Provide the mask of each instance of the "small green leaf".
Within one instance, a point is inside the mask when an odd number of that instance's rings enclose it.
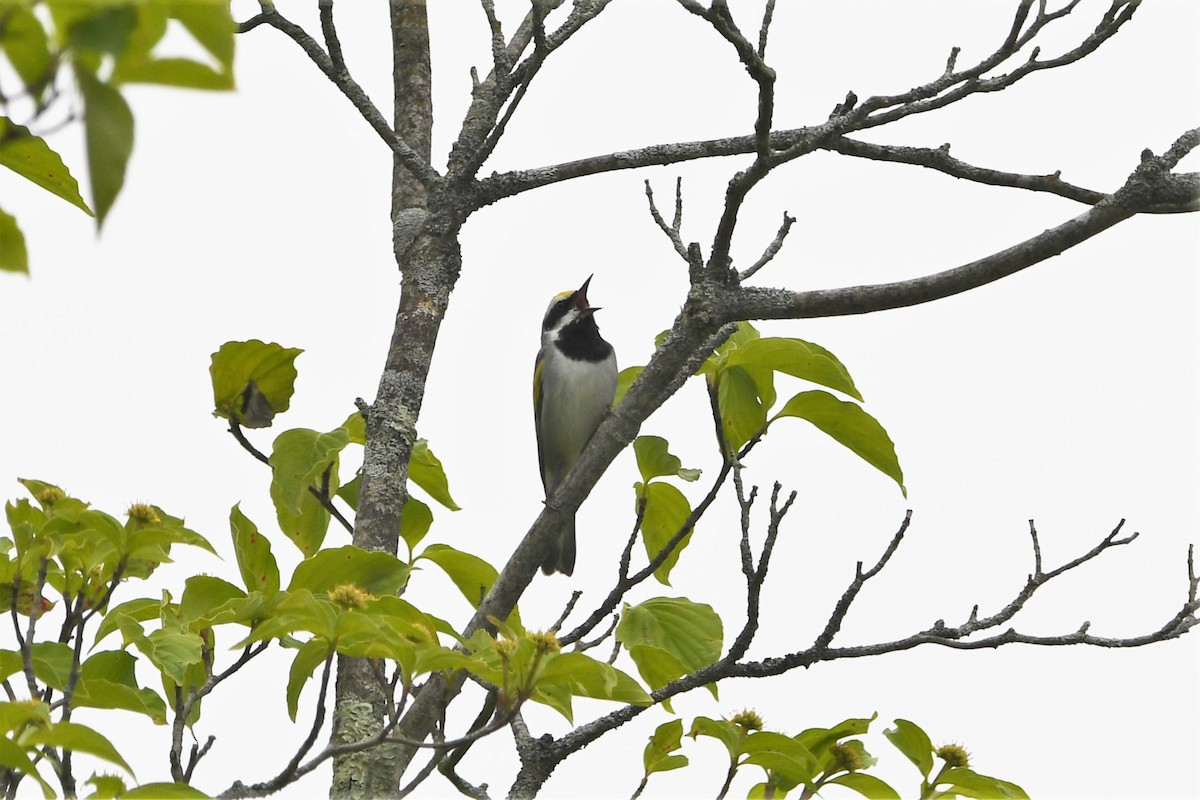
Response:
[[[652,690],[660,688],[671,680],[714,663],[720,658],[723,638],[722,620],[711,607],[682,598],[658,597],[633,606],[625,605],[615,636],[629,651],[643,678]]]
[[[77,182],[63,163],[61,157],[47,145],[43,139],[32,134],[23,126],[14,123],[6,117],[0,117],[0,165],[4,166],[79,208],[92,217],[93,213],[81,196]]]
[[[280,590],[280,573],[268,539],[259,532],[256,525],[240,511],[239,505],[235,505],[230,511],[230,525],[237,562],[244,585],[248,591],[260,591],[267,597]]]
[[[297,652],[289,671],[289,679],[286,692],[288,712],[291,719],[295,723],[298,710],[298,701],[304,686],[311,677],[317,666],[324,662],[330,651],[329,641],[321,637],[314,637],[302,646]]]
[[[57,722],[48,727],[28,730],[20,737],[23,745],[47,745],[90,755],[118,765],[132,776],[132,770],[108,739],[89,727],[77,723],[67,722]]]
[[[94,787],[94,791],[85,800],[115,800],[126,792],[127,788],[123,779],[116,775],[100,774],[94,774],[84,782]]]
[[[729,720],[721,719],[717,720],[701,716],[694,719],[688,735],[694,739],[699,736],[704,736],[717,739],[726,747],[731,762],[735,762],[742,752],[741,747],[748,735],[746,729]]]
[[[927,780],[934,766],[933,747],[928,735],[918,725],[903,719],[895,719],[895,728],[885,729],[883,733],[920,771]]]
[[[223,2],[194,2],[194,0],[185,0],[172,3],[171,16],[180,21],[192,36],[215,58],[227,69],[231,68],[234,58],[236,25],[231,16],[229,5]]]
[[[116,88],[100,81],[89,69],[76,61],[75,70],[85,107],[85,136],[90,180],[98,227],[102,225],[124,183],[127,164],[133,149],[134,121],[129,106]]]
[[[433,520],[432,512],[428,505],[416,498],[410,496],[406,501],[401,513],[400,530],[400,535],[407,545],[411,556],[417,546],[430,530]]]
[[[122,650],[100,652],[91,656],[81,665],[80,678],[75,691],[73,702],[80,707],[129,710],[147,716],[156,724],[165,725],[167,721],[165,701],[151,689],[139,687],[135,679],[135,657]]]
[[[192,630],[197,632],[214,624],[211,617],[215,611],[236,601],[240,601],[246,598],[246,592],[222,579],[205,575],[197,575],[186,578],[184,591],[180,600],[179,611],[184,622]]]
[[[642,517],[641,528],[644,545],[649,559],[654,559],[687,522],[692,510],[685,496],[674,486],[658,480],[647,484],[635,483],[636,494],[646,502]],[[693,531],[689,530],[662,563],[654,572],[655,578],[665,585],[669,585],[669,577],[681,554],[690,542]]]
[[[111,608],[104,617],[96,632],[93,647],[110,634],[119,630],[124,630],[123,625],[132,625],[140,629],[138,623],[159,617],[162,606],[162,600],[147,598],[137,598]]]
[[[210,370],[214,392],[214,416],[237,421],[245,428],[268,427],[274,415],[288,410],[297,374],[294,362],[303,350],[255,340],[241,342],[227,342],[213,355]]]
[[[618,376],[613,404],[613,408],[620,404],[634,382],[641,374],[645,368],[644,366],[631,366],[619,372]]]
[[[721,370],[732,352],[749,342],[754,341],[760,338],[759,332],[748,322],[737,322],[737,330],[710,355],[698,370],[697,374],[712,376]],[[656,340],[656,346],[661,345],[661,340]],[[660,333],[660,337],[665,335]]]
[[[418,439],[413,448],[409,463],[409,478],[440,504],[453,511],[461,510],[449,493],[448,480],[441,462],[431,451],[426,440]]]
[[[188,686],[187,676],[188,668],[202,663],[203,641],[199,635],[192,633],[180,633],[159,629],[142,638],[135,640],[135,644],[138,648],[160,672],[180,686]]]
[[[0,271],[28,273],[28,256],[24,236],[17,224],[15,218],[0,209]]]
[[[371,594],[380,595],[394,594],[406,584],[409,567],[394,556],[381,552],[371,552],[352,546],[345,546],[340,548],[323,550],[312,557],[304,560],[297,566],[287,590],[291,592],[301,589],[306,589],[315,595],[325,593],[338,586],[352,584]]]
[[[894,444],[880,423],[855,403],[839,400],[827,392],[816,390],[800,393],[791,398],[774,418],[795,417],[805,419],[859,456],[869,464],[894,480],[906,498],[907,494],[903,481],[903,474],[895,453]]]
[[[232,90],[235,86],[233,72],[225,70],[215,70],[207,64],[189,59],[176,57],[125,60],[114,76],[123,84],[134,83],[142,83],[203,90]]]
[[[446,545],[434,544],[426,547],[417,558],[431,561],[439,566],[453,582],[473,608],[477,607],[498,576],[497,570],[489,563],[478,557]],[[505,622],[516,631],[522,631],[519,612],[515,608]]]
[[[341,498],[349,505],[351,509],[357,512],[360,499],[362,477],[360,469],[351,480],[343,484],[337,489],[336,496]]]
[[[663,437],[653,436],[639,436],[634,441],[633,446],[639,470],[644,481],[648,482],[657,477],[679,477],[689,481],[696,481],[701,473],[698,469],[684,469],[679,458],[669,453],[667,441]]]
[[[687,756],[672,754],[680,749],[683,730],[683,724],[681,719],[676,718],[657,727],[643,751],[644,774],[648,776],[656,772],[670,771],[688,765]]]
[[[278,527],[297,547],[307,559],[319,551],[328,532],[331,516],[329,512],[311,492],[305,492],[300,496],[300,513],[293,513],[280,495],[280,486],[272,481],[270,493],[276,509]]]

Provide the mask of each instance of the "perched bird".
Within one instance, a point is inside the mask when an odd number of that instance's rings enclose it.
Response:
[[[540,466],[545,493],[548,499],[576,461],[612,404],[617,382],[616,360],[612,346],[601,337],[592,313],[599,309],[588,306],[587,293],[590,276],[577,291],[560,293],[552,299],[543,319],[540,350],[535,365],[533,391],[535,422]],[[541,567],[545,574],[556,572],[572,575],[576,556],[575,520],[573,514],[561,533],[559,541]]]

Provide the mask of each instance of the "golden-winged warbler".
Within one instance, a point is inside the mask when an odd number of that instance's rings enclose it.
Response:
[[[535,365],[533,392],[536,431],[541,472],[546,498],[550,496],[572,467],[612,404],[617,380],[616,360],[612,346],[602,338],[593,316],[597,308],[588,306],[587,292],[590,276],[578,290],[560,293],[552,299],[543,319],[540,350]],[[573,572],[576,555],[575,519],[573,514],[562,530],[559,540],[542,565],[544,574],[561,572],[569,576]]]

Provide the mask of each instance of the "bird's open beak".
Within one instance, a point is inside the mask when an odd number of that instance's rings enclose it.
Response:
[[[576,308],[583,312],[592,312],[600,309],[590,307],[588,304],[586,293],[593,275],[590,275],[579,289],[574,294],[574,304]]]

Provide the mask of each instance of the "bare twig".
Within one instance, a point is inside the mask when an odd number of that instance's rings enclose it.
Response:
[[[792,224],[796,223],[796,218],[789,216],[785,211],[781,226],[775,236],[762,255],[755,263],[740,273],[738,277],[740,281],[744,281],[754,275],[774,258],[779,252]]]
[[[649,179],[645,180],[645,190],[650,212],[654,221],[667,237],[676,251],[685,262],[689,261],[687,246],[683,243],[680,230],[682,218],[681,178],[677,178],[676,187],[676,202],[674,219],[672,225],[668,226],[656,205],[652,188]]]

